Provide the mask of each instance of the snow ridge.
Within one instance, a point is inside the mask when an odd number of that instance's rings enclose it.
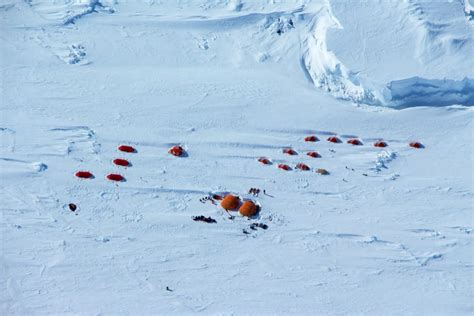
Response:
[[[363,103],[373,105],[380,105],[381,103],[375,92],[364,87],[361,83],[357,75],[346,68],[333,52],[328,50],[326,41],[327,31],[332,28],[337,28],[342,29],[342,25],[332,13],[328,3],[319,13],[315,15],[311,23],[307,38],[303,40],[303,50],[302,63],[306,69],[305,70],[310,76],[315,86],[324,90],[330,93],[337,98],[350,101],[357,103]]]
[[[390,106],[401,108],[416,106],[442,106],[457,105],[474,106],[474,79],[465,78],[459,81],[444,79],[445,80],[427,79],[418,77],[408,78],[408,79],[393,81],[387,85],[390,95],[386,97],[390,99]]]
[[[74,24],[79,19],[91,13],[102,12],[113,13],[115,10],[110,6],[105,4],[106,1],[111,2],[110,0],[83,0],[61,1],[55,1],[51,2],[46,0],[24,0],[31,8],[44,18],[48,20],[60,21],[64,25]]]
[[[439,7],[425,3],[418,3],[414,2],[409,4],[407,9],[410,17],[414,22],[420,34],[418,51],[416,53],[417,57],[426,62],[430,62],[448,53],[455,54],[464,47],[469,40],[462,31],[462,34],[456,27],[456,19],[447,19],[439,20]]]
[[[472,0],[462,0],[462,2],[464,6],[464,10],[465,14],[468,18],[470,21],[474,20],[474,3],[473,5],[470,1]]]

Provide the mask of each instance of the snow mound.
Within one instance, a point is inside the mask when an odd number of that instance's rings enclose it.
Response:
[[[0,158],[0,174],[2,177],[23,175],[28,174],[34,174],[39,173],[44,171],[48,168],[46,164],[41,162],[33,162],[15,159],[9,158]]]
[[[395,108],[422,105],[431,105],[435,106],[457,104],[469,105],[470,97],[464,94],[455,98],[451,92],[452,80],[466,83],[474,77],[474,60],[469,57],[474,49],[472,38],[473,25],[471,20],[472,6],[469,1],[429,2],[414,0],[406,2],[382,2],[374,6],[366,2],[318,1],[305,1],[304,6],[298,1],[273,2],[258,2],[240,0],[226,1],[191,1],[178,5],[153,1],[133,3],[109,0],[66,0],[50,2],[43,0],[24,0],[44,19],[68,25],[89,14],[96,12],[114,12],[117,6],[117,16],[126,17],[127,21],[141,17],[152,23],[160,23],[166,27],[175,24],[194,27],[194,32],[207,30],[209,34],[198,36],[198,48],[203,51],[212,51],[213,55],[207,57],[226,64],[242,65],[250,54],[257,63],[284,63],[300,70],[299,75],[304,76],[317,88],[326,92],[337,98],[360,104],[389,106]],[[88,65],[84,49],[70,46],[56,48],[46,40],[41,39],[45,46],[53,48],[53,53],[68,64]],[[429,78],[441,89],[434,95],[443,96],[442,100],[425,99],[427,90],[418,91],[419,85],[407,85],[414,78]],[[222,46],[216,34],[229,38],[235,49],[227,52],[220,50],[221,54],[214,54]],[[450,84],[438,86],[439,82],[445,80]],[[213,51],[210,44],[217,45]],[[414,96],[419,91],[420,95]]]
[[[114,9],[110,5],[115,2],[111,0],[65,0],[59,1],[37,0],[25,0],[25,2],[31,6],[35,12],[45,19],[57,22],[63,23],[64,25],[73,24],[79,19],[91,13],[100,12],[113,13]]]
[[[464,6],[464,10],[465,14],[468,18],[470,20],[474,20],[474,3],[473,5],[470,1],[472,0],[462,0]]]
[[[470,79],[466,78],[460,81],[444,79],[445,80],[427,79],[415,77],[412,78],[390,82],[387,87],[389,96],[386,97],[390,100],[390,105],[395,107],[402,108],[416,106],[438,106],[459,105],[474,106],[474,79]]]
[[[458,2],[447,3],[443,5],[437,5],[432,3],[418,2],[412,2],[407,6],[408,16],[416,28],[418,39],[418,46],[415,53],[416,58],[420,58],[423,62],[428,63],[444,56],[455,55],[463,50],[468,49],[468,42],[472,42],[472,30],[461,14],[461,8]],[[451,13],[451,17],[446,17],[446,9]]]
[[[400,103],[399,98],[392,98],[393,94],[410,96],[411,101],[402,102],[404,106],[466,104],[463,100],[470,97],[462,96],[453,99],[451,88],[455,81],[457,86],[467,84],[474,76],[474,60],[471,56],[474,48],[472,39],[473,25],[465,16],[463,7],[460,1],[442,2],[413,1],[403,2],[381,2],[376,5],[366,2],[351,3],[335,1],[331,2],[331,10],[339,22],[338,27],[330,30],[326,40],[328,49],[332,51],[341,63],[356,74],[361,86],[370,89],[375,96],[379,97],[380,103],[387,106],[398,107]],[[436,94],[438,97],[447,94],[450,96],[442,100],[426,99],[426,90],[420,91],[407,83],[415,83],[414,78],[430,78],[432,84],[440,89]],[[396,88],[397,92],[392,91],[392,95],[386,93],[387,86]],[[450,83],[441,84],[445,80]],[[420,95],[414,96],[419,91]],[[421,99],[423,104],[418,103]],[[398,82],[403,83],[403,87]]]
[[[392,161],[397,158],[397,154],[394,152],[385,150],[376,155],[375,166],[373,169],[377,172],[380,172],[384,169],[388,169],[388,164]]]

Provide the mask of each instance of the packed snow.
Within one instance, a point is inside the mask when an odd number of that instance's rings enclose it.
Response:
[[[1,234],[0,315],[149,315],[158,314],[313,315],[473,315],[473,207],[474,203],[473,152],[474,77],[472,0],[434,1],[186,0],[172,1],[147,0],[3,0],[0,6],[1,79],[0,138],[0,230]],[[222,207],[221,199],[232,193],[239,202],[250,201],[260,210],[250,218]]]

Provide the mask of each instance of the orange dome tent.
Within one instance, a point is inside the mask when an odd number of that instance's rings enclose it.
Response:
[[[242,216],[251,217],[255,215],[257,213],[258,209],[257,205],[251,201],[248,200],[244,202],[239,209],[239,212]]]
[[[174,156],[179,157],[183,156],[185,153],[185,151],[181,146],[177,145],[172,147],[168,150],[168,154],[169,153]]]
[[[240,204],[240,199],[237,197],[231,194],[227,194],[221,202],[221,207],[228,211],[230,210],[234,210],[238,208]]]

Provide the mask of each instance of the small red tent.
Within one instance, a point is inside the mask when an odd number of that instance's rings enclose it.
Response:
[[[125,180],[125,179],[122,175],[118,174],[109,174],[107,175],[107,179],[108,179],[112,181],[115,181],[120,182]]]
[[[134,147],[126,145],[120,145],[118,148],[119,151],[130,153],[135,153],[136,151],[136,149]]]
[[[75,176],[80,178],[89,179],[93,178],[94,177],[92,173],[88,171],[79,171],[75,173]]]
[[[328,138],[327,139],[328,142],[337,143],[341,143],[341,141],[338,137],[334,136],[332,136]]]
[[[314,151],[311,151],[307,153],[308,156],[314,158],[321,158],[320,154],[319,153]]]
[[[287,171],[291,170],[291,167],[287,166],[289,165],[283,164],[279,164],[278,167],[280,169]]]
[[[310,167],[303,163],[299,163],[296,165],[296,169],[299,169],[303,171],[309,171],[310,169]]]
[[[285,148],[284,150],[283,148],[283,152],[284,154],[293,155],[297,155],[297,152],[294,150],[290,148]]]
[[[308,136],[304,138],[304,141],[307,142],[316,142],[320,140],[315,136],[313,135],[309,136]]]

